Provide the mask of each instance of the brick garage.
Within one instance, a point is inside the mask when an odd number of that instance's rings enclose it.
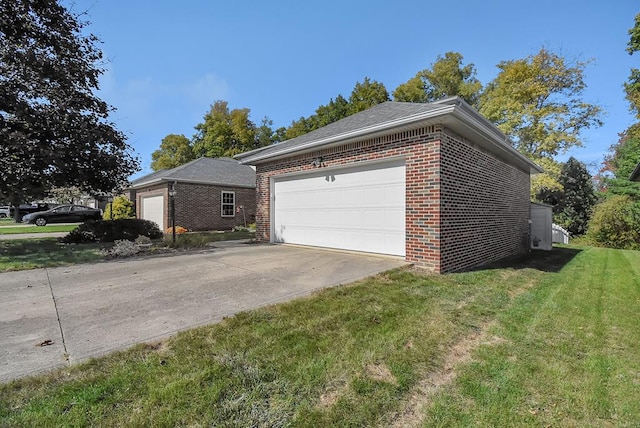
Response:
[[[125,193],[135,204],[136,216],[154,221],[164,230],[171,226],[170,201],[169,193],[171,188],[175,188],[175,223],[192,231],[221,230],[230,230],[236,226],[255,221],[256,204],[255,181],[255,172],[251,167],[240,165],[237,161],[227,158],[212,159],[208,158],[199,158],[189,163],[173,169],[158,171],[133,181]],[[154,205],[144,206],[152,200]]]
[[[236,157],[243,163],[257,166],[257,238],[262,241],[292,243],[401,255],[408,261],[438,272],[460,271],[528,250],[530,173],[541,172],[540,168],[512,148],[503,134],[461,99],[450,98],[436,103],[422,104],[387,102],[302,136],[264,149],[242,154]],[[395,171],[389,180],[394,182],[393,186],[386,186],[387,169]],[[396,180],[398,170],[403,174],[401,182]],[[363,182],[363,190],[358,194],[358,182]],[[343,181],[342,190],[333,190]],[[295,201],[307,198],[309,204]],[[357,205],[361,199],[364,205],[359,209]]]

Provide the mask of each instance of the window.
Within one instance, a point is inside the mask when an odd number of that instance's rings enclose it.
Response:
[[[224,217],[235,217],[235,192],[229,192],[223,191],[221,194],[221,215]]]

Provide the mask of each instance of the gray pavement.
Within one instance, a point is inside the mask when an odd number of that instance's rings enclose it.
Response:
[[[58,237],[62,237],[66,236],[69,232],[46,232],[42,233],[24,233],[16,234],[0,234],[0,240],[9,240],[24,239],[45,238]]]
[[[144,342],[155,341],[192,327],[216,322],[234,313],[307,295],[318,289],[351,282],[405,264],[402,259],[282,245],[251,245],[236,242],[218,244],[216,249],[199,253],[131,259],[27,271],[0,273],[0,383],[6,381],[75,363]]]

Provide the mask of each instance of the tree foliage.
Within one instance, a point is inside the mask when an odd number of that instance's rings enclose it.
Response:
[[[103,214],[103,219],[106,220],[129,219],[135,218],[135,213],[134,206],[133,202],[123,195],[121,195],[114,198],[112,202],[107,205]]]
[[[283,132],[281,140],[286,140],[291,139],[332,123],[381,103],[389,100],[389,95],[384,85],[376,81],[371,81],[367,76],[362,83],[357,81],[348,100],[341,95],[331,99],[328,104],[319,106],[316,110],[314,114],[308,117],[301,117],[297,120],[293,121],[289,127]]]
[[[82,192],[78,187],[73,186],[69,187],[57,187],[52,189],[48,192],[48,196],[52,197],[56,201],[59,203],[68,204],[74,204],[84,196],[84,192]]]
[[[531,159],[542,167],[545,172],[540,174],[536,174],[531,177],[531,199],[551,205],[556,205],[562,196],[563,188],[559,180],[563,164],[551,158],[544,157]]]
[[[99,77],[104,71],[101,67],[102,53],[95,45],[100,41],[93,35],[84,35],[82,31],[86,24],[54,0],[13,0],[0,2],[0,172],[0,198],[10,200],[15,206],[24,200],[42,198],[50,188],[76,186],[87,192],[108,192],[123,185],[131,174],[139,169],[138,160],[133,157],[124,135],[108,120],[113,108],[94,95]]]
[[[552,158],[570,148],[581,146],[580,135],[582,130],[601,125],[601,107],[585,102],[582,97],[586,85],[584,81],[584,71],[588,63],[578,61],[572,62],[555,53],[543,48],[536,54],[523,59],[503,61],[498,64],[500,71],[496,78],[486,86],[479,103],[479,112],[493,122],[513,141],[515,146],[520,152],[533,158],[548,157]]]
[[[636,250],[640,250],[640,203],[625,195],[615,195],[605,199],[604,201],[595,206],[592,218],[590,222],[587,237],[595,244],[607,247]]]
[[[562,226],[574,236],[581,235],[586,233],[589,220],[596,202],[596,198],[591,175],[589,174],[585,165],[572,157],[563,165],[559,180],[562,187],[562,196],[554,207],[554,221]]]
[[[419,72],[411,79],[405,83],[398,86],[393,94],[395,101],[414,102],[432,102],[448,96],[459,96],[472,105],[476,105],[483,86],[476,77],[476,72],[473,64],[462,65],[463,56],[456,52],[447,52],[442,56],[438,55],[436,61],[432,64],[430,69],[426,69]]]
[[[162,139],[160,148],[152,153],[151,169],[154,171],[158,171],[164,169],[171,169],[194,160],[195,158],[190,140],[183,135],[170,134]]]
[[[234,155],[257,148],[261,142],[256,138],[257,132],[256,126],[249,118],[250,109],[246,108],[230,110],[226,101],[218,100],[212,105],[210,111],[204,115],[204,121],[195,127],[197,132],[193,139],[193,151],[196,157],[210,157],[214,158]]]
[[[376,105],[390,100],[388,91],[383,84],[374,80],[372,81],[367,77],[365,77],[363,82],[357,82],[350,96],[347,110],[348,116],[365,110]]]
[[[624,85],[627,100],[630,102],[630,107],[639,119],[640,117],[640,69],[636,68],[631,68],[631,74],[628,80]],[[630,39],[627,45],[627,52],[632,55],[640,50],[640,13],[635,16],[634,26],[629,31]]]

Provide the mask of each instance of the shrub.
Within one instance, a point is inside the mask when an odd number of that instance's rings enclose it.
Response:
[[[122,195],[114,198],[112,202],[106,206],[103,216],[103,220],[131,219],[135,218],[135,214],[133,202],[126,197]]]
[[[188,232],[188,229],[185,228],[181,226],[177,226],[175,227],[176,231],[176,234],[183,234]],[[173,229],[172,227],[168,227],[170,228],[166,229],[166,234],[173,234]]]
[[[157,239],[163,236],[156,223],[147,220],[137,219],[118,219],[120,220],[96,221],[89,221],[80,225],[61,240],[66,243],[101,242],[113,242],[117,240],[128,240],[133,241],[140,235],[145,236],[151,239]]]
[[[208,246],[208,245],[211,240],[209,236],[205,234],[184,234],[176,237],[176,241],[174,243],[171,236],[165,237],[163,243],[166,247],[175,248],[200,248]]]
[[[587,234],[588,239],[596,245],[614,248],[627,249],[640,249],[640,203],[634,201],[628,196],[615,195],[608,198],[604,201],[595,206]]]
[[[146,236],[140,235],[134,241],[136,245],[151,245],[152,242],[150,238]]]
[[[137,244],[131,241],[127,240],[116,240],[112,248],[105,251],[106,255],[114,257],[129,257],[139,253],[140,249]]]

